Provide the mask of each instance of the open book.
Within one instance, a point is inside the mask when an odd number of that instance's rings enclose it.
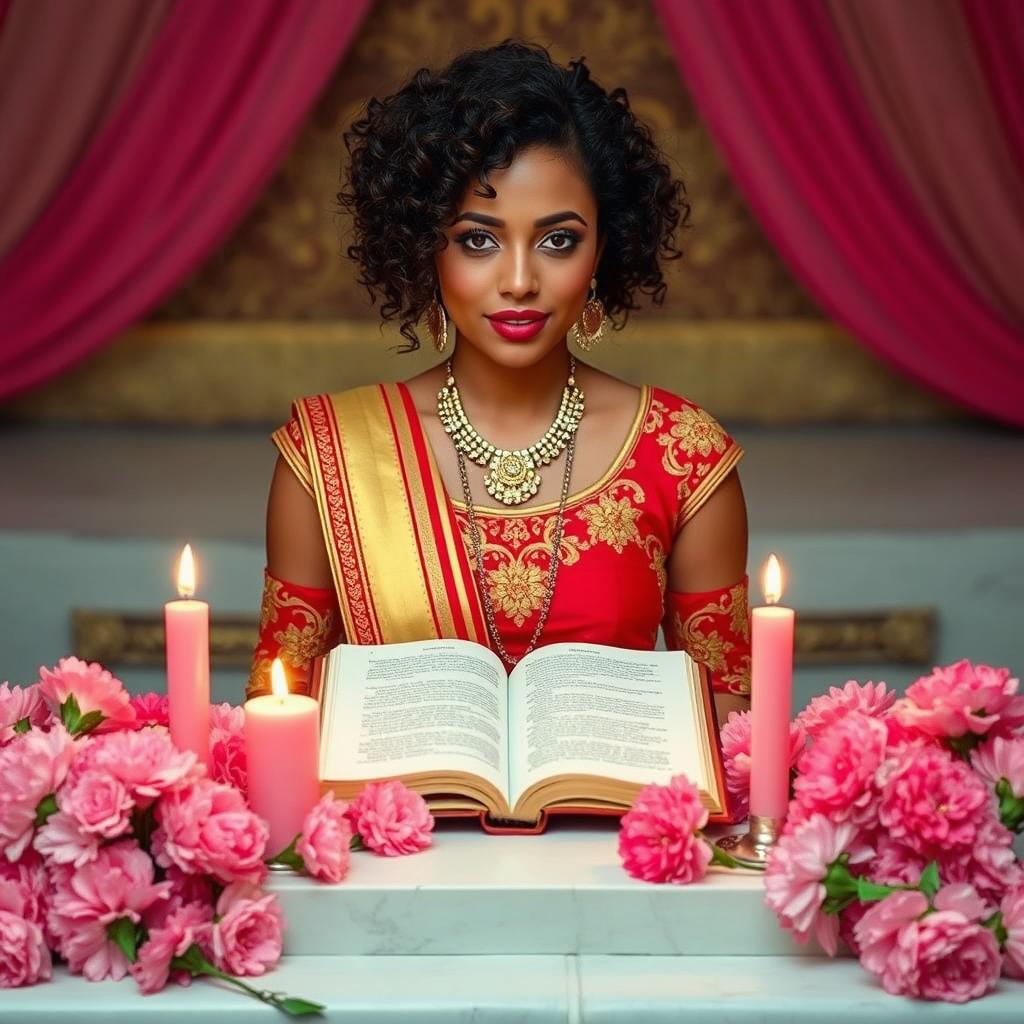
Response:
[[[623,813],[639,791],[648,782],[666,783],[680,771],[696,784],[712,821],[731,821],[707,670],[682,651],[637,651],[585,643],[560,643],[537,648],[520,661],[507,677],[498,655],[482,645],[457,638],[381,645],[340,645],[327,655],[314,673],[313,692],[321,701],[320,775],[322,787],[352,799],[367,781],[395,777],[423,795],[435,814],[480,814],[485,828],[495,831],[541,831],[548,812]]]

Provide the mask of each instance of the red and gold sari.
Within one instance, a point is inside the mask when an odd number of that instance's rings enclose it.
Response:
[[[408,388],[399,383],[369,386],[296,401],[292,419],[271,437],[317,506],[334,582],[333,591],[315,590],[267,576],[249,694],[266,690],[270,659],[279,655],[301,675],[313,657],[342,641],[361,644],[458,637],[490,646],[475,569],[466,506],[447,494]],[[749,694],[749,634],[746,577],[724,588],[697,595],[667,591],[665,564],[674,539],[741,458],[742,450],[711,416],[687,400],[649,385],[641,390],[632,429],[603,478],[567,499],[557,585],[540,643],[591,642],[636,649],[653,649],[661,625],[670,649],[684,648],[709,667],[717,691]],[[484,574],[503,644],[514,658],[521,655],[535,627],[550,566],[557,502],[520,510],[476,506]]]

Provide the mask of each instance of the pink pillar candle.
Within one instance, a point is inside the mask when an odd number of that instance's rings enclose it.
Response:
[[[268,857],[276,855],[286,848],[300,831],[305,817],[319,799],[319,706],[316,700],[301,694],[274,694],[251,698],[245,705],[245,733],[248,773],[249,804],[253,811],[268,822],[270,833],[267,849]]]
[[[789,731],[792,695],[793,651],[795,616],[793,609],[773,605],[752,610],[751,753],[750,815],[762,817],[785,818],[789,800],[790,749]]]
[[[190,547],[186,546],[179,572],[179,591],[185,599],[170,602],[165,605],[165,642],[170,736],[179,749],[194,751],[202,764],[209,766],[210,675],[209,660],[209,605],[202,601],[190,599],[194,588],[194,572]]]

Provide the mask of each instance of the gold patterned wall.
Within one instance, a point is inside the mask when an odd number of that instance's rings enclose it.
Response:
[[[765,239],[731,181],[689,95],[648,0],[377,0],[353,47],[315,107],[286,162],[255,207],[222,248],[152,317],[178,319],[210,318],[343,319],[372,316],[365,290],[355,284],[354,268],[343,256],[339,235],[347,226],[333,213],[343,150],[340,136],[368,96],[392,93],[419,66],[441,67],[462,49],[495,43],[511,35],[545,44],[560,63],[584,55],[594,77],[606,88],[625,86],[635,113],[652,126],[671,163],[687,185],[693,207],[693,228],[683,235],[684,259],[667,265],[668,294],[664,306],[646,315],[692,319],[805,317],[821,315]]]

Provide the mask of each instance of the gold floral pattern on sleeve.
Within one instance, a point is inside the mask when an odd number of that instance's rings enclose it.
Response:
[[[750,696],[750,648],[748,576],[726,588],[693,594],[666,592],[665,642],[669,648],[686,650],[694,659],[706,665],[713,674],[715,691]]]
[[[247,690],[247,697],[270,691],[270,666],[274,658],[280,658],[283,664],[292,670],[292,678],[305,679],[312,659],[324,654],[341,641],[341,631],[333,589],[304,587],[279,580],[265,570],[259,622],[259,636],[253,658]]]

